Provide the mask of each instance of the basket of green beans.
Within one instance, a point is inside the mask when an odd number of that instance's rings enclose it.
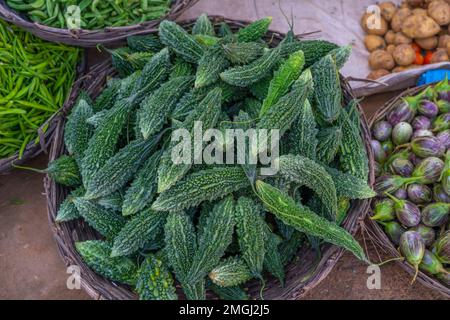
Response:
[[[100,44],[117,44],[129,36],[148,33],[155,29],[163,19],[174,20],[199,0],[107,0],[0,0],[0,17],[29,31],[41,38],[50,41],[83,47],[94,47]]]
[[[14,164],[18,164],[46,150],[54,132],[54,119],[64,108],[65,103],[72,91],[72,94],[78,93],[74,84],[77,74],[77,65],[82,53],[79,49],[58,44],[50,43],[37,38],[28,32],[21,30],[17,27],[0,20],[0,84],[0,146],[0,173],[9,170]],[[78,72],[82,72],[83,66],[81,62]]]

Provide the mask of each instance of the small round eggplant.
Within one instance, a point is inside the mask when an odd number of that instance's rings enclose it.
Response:
[[[440,273],[445,273],[446,271],[443,265],[436,256],[435,254],[428,250],[425,250],[425,252],[422,260],[419,266],[420,270],[430,274],[432,275],[436,275]]]
[[[444,113],[446,114],[442,114],[436,118],[433,122],[432,127],[433,131],[438,132],[450,129],[450,113]]]
[[[387,156],[388,156],[393,152],[394,152],[395,147],[391,140],[388,140],[383,142],[382,141],[381,145]]]
[[[450,102],[445,100],[440,100],[436,103],[439,109],[439,113],[443,114],[446,113],[450,112]]]
[[[427,247],[432,245],[435,242],[436,238],[436,234],[433,228],[428,227],[424,225],[421,224],[413,228],[410,230],[418,232],[421,235],[422,239]]]
[[[418,166],[423,160],[424,159],[419,157],[413,153],[412,152],[408,158],[411,163],[415,166]]]
[[[438,133],[436,137],[444,147],[445,149],[449,149],[450,147],[450,129],[442,131],[439,133]]]
[[[447,286],[450,287],[450,269],[446,269],[446,271],[438,274],[436,275],[437,279],[443,283]]]
[[[415,169],[411,177],[421,177],[420,182],[424,184],[431,184],[437,182],[440,178],[445,166],[444,162],[440,159],[436,157],[430,157],[423,160]]]
[[[377,221],[386,222],[391,221],[395,219],[394,206],[394,205],[393,201],[387,198],[386,198],[379,200],[375,203],[373,213],[374,214],[371,218],[372,220]]]
[[[376,179],[375,188],[375,192],[377,192],[380,196],[384,196],[386,192],[387,193],[393,193],[405,185],[409,183],[412,183],[418,181],[422,179],[422,177],[413,178],[409,178],[398,176],[382,175],[384,176],[381,176]]]
[[[450,231],[446,231],[437,241],[435,247],[435,253],[438,258],[442,263],[446,264],[450,264]]]
[[[414,283],[419,270],[419,266],[423,259],[425,252],[425,245],[420,234],[414,231],[408,231],[403,233],[400,239],[400,251],[403,255],[406,260],[414,267],[416,271],[416,275],[414,277],[413,281]]]
[[[399,158],[394,160],[390,166],[391,170],[395,175],[399,175],[405,177],[410,177],[412,174],[414,170],[414,165],[408,160],[407,160]]]
[[[414,107],[407,103],[403,102],[403,103],[397,106],[387,114],[386,119],[392,126],[394,126],[401,122],[411,122],[414,117],[416,114],[417,105],[416,107]]]
[[[450,196],[443,190],[443,186],[440,184],[435,184],[433,188],[433,200],[437,202],[448,203],[450,203]]]
[[[445,151],[444,147],[439,140],[435,137],[420,137],[412,140],[411,144],[411,148],[414,153],[418,156],[423,158],[430,157],[442,157]]]
[[[450,204],[442,203],[433,203],[423,208],[422,213],[422,221],[426,226],[431,227],[439,227],[444,225],[448,221],[448,217],[450,209]]]
[[[432,131],[423,129],[419,129],[419,130],[414,131],[412,138],[413,140],[420,137],[433,137],[434,135]]]
[[[392,131],[392,126],[389,122],[385,121],[380,121],[373,126],[372,133],[375,139],[381,142],[387,141],[391,137]]]
[[[377,140],[371,140],[371,144],[374,155],[375,160],[379,163],[382,164],[386,161],[387,157],[386,153],[382,147],[380,142]]]
[[[417,111],[420,114],[429,118],[433,118],[437,116],[439,113],[439,109],[437,105],[431,101],[425,100],[419,104]]]
[[[407,200],[408,198],[408,194],[406,189],[402,188],[398,189],[394,194],[394,197],[400,200]]]
[[[392,135],[392,139],[395,145],[402,145],[407,143],[410,141],[413,134],[413,128],[410,123],[404,122],[399,122],[393,129]]]
[[[383,223],[384,229],[386,233],[393,243],[397,246],[400,244],[400,239],[401,237],[407,230],[401,226],[398,222],[394,221],[390,221],[392,222]]]
[[[421,115],[423,116],[418,116],[414,118],[412,122],[412,126],[414,129],[415,130],[426,130],[430,129],[432,124],[430,119],[428,117]]]
[[[432,191],[428,186],[419,184],[412,184],[408,186],[407,191],[409,200],[416,204],[420,204],[429,203],[432,199]]]
[[[408,227],[413,227],[419,225],[421,220],[421,213],[419,207],[413,203],[407,200],[400,200],[388,194],[387,195],[394,201],[394,210],[398,220],[403,226]]]
[[[442,100],[449,101],[450,103],[450,86],[448,82],[448,79],[444,79],[444,80],[440,82],[436,85],[434,89],[435,95],[437,95],[437,98]]]

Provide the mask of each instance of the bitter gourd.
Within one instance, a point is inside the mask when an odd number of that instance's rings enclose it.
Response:
[[[147,209],[142,211],[125,224],[125,225],[114,239],[114,243],[111,255],[112,257],[129,255],[134,253],[140,249],[143,248],[146,243],[153,241],[158,234],[158,230],[162,228],[165,218],[165,214]]]
[[[103,90],[92,105],[93,110],[95,113],[99,112],[103,110],[107,110],[111,109],[114,105],[117,97],[119,88],[121,85],[121,79],[117,78],[113,78],[107,82],[107,87],[103,89]]]
[[[170,48],[187,61],[193,63],[197,63],[203,55],[203,49],[201,45],[190,35],[181,27],[174,22],[165,20],[161,22],[159,29],[159,34],[161,42]]]
[[[227,68],[228,68],[229,64],[228,60],[225,57],[222,48],[218,47],[213,47],[205,50],[205,52],[201,59],[199,60],[196,75],[195,84],[195,88],[201,88],[212,84],[216,82],[219,78],[219,74]]]
[[[124,186],[131,179],[159,142],[161,134],[149,140],[138,139],[132,142],[123,148],[115,155],[107,161],[103,168],[100,169],[89,181],[86,188],[87,192],[85,196],[86,199],[94,199],[111,194]]]
[[[363,250],[357,241],[346,230],[327,220],[317,215],[307,208],[299,204],[296,204],[294,200],[279,190],[261,181],[256,181],[256,187],[258,194],[268,210],[289,225],[293,226],[299,231],[324,240],[333,244],[344,248],[350,251],[358,258],[364,261],[368,261]]]
[[[48,167],[45,171],[49,176],[53,180],[57,183],[69,187],[75,187],[80,186],[82,182],[79,168],[77,163],[74,157],[64,155],[59,158],[49,163]]]
[[[189,63],[180,58],[177,57],[173,65],[169,78],[171,80],[178,77],[188,76],[192,76],[195,74],[193,66]]]
[[[265,253],[265,244],[266,240],[265,223],[262,219],[259,206],[254,203],[251,199],[244,197],[240,197],[237,202],[235,212],[236,229],[240,249],[243,259],[247,265],[251,273],[255,277],[261,277]]]
[[[270,84],[267,96],[264,101],[260,113],[261,118],[273,105],[279,101],[279,99],[287,93],[292,85],[299,77],[303,69],[305,61],[304,55],[302,51],[298,51],[289,56],[289,57],[274,74],[273,78]]]
[[[368,161],[364,142],[361,136],[360,127],[356,127],[346,112],[342,112],[341,116],[342,130],[343,135],[340,150],[340,160],[343,170],[363,180],[367,181],[369,173]],[[350,103],[357,103],[356,100]]]
[[[265,101],[264,100],[267,96],[270,85],[272,78],[271,76],[264,78],[253,84],[249,87],[249,90],[254,97],[261,101]]]
[[[58,210],[57,216],[55,220],[58,223],[71,221],[80,218],[80,215],[73,201],[74,199],[78,197],[82,197],[85,193],[85,191],[83,187],[79,187],[79,188],[71,192],[68,196],[61,204]]]
[[[303,108],[299,108],[300,110],[298,117],[296,121],[292,127],[289,137],[290,142],[294,153],[314,160],[317,156],[318,142],[317,135],[318,131],[312,108],[309,100],[306,100]]]
[[[342,67],[343,67],[348,60],[352,52],[352,48],[351,44],[346,46],[340,47],[335,49],[330,52],[330,55],[334,58],[336,65],[339,71]]]
[[[264,47],[261,43],[255,42],[249,42],[247,43],[229,43],[223,45],[223,49],[225,56],[232,64],[236,64],[241,65],[248,64],[252,62],[261,56],[264,52]]]
[[[152,209],[159,211],[178,211],[198,205],[204,201],[210,201],[219,199],[229,194],[249,186],[249,182],[244,170],[240,167],[228,167],[215,168],[196,172],[186,177],[170,189],[161,194],[152,205]]]
[[[279,280],[282,286],[284,286],[285,277],[285,273],[282,256],[280,254],[279,247],[283,240],[277,235],[267,230],[266,253],[264,263],[264,269],[270,273]]]
[[[236,36],[238,42],[252,42],[261,39],[267,32],[271,23],[272,23],[272,17],[267,17],[262,19],[258,20],[239,30]]]
[[[110,258],[111,248],[109,242],[97,241],[86,241],[84,242],[78,242],[74,245],[81,256],[84,262],[97,273],[108,279],[122,283],[133,285],[136,283],[137,267],[133,261],[126,257],[120,257]]]
[[[315,162],[305,157],[290,155],[286,155],[279,158],[280,174],[286,179],[303,186],[306,186],[314,191],[320,198],[332,215],[336,214],[337,210],[337,201],[336,188],[332,178],[324,168]]]
[[[113,50],[106,50],[111,54],[112,62],[113,67],[115,68],[121,78],[127,77],[137,71],[142,69],[144,66],[153,55],[153,52],[132,52],[129,48],[125,47],[126,48],[120,48]]]
[[[129,48],[133,51],[138,52],[157,52],[161,50],[162,48],[162,44],[159,39],[158,36],[154,35],[140,35],[136,36],[131,36],[127,38],[127,44]]]
[[[239,257],[230,257],[219,263],[209,274],[209,279],[215,284],[221,287],[232,287],[237,286],[244,283],[248,281],[253,277],[245,261]]]
[[[198,247],[194,255],[192,265],[189,272],[187,282],[192,284],[196,283],[206,277],[211,270],[218,264],[226,249],[231,244],[234,227],[234,210],[235,206],[233,198],[229,196],[214,206],[214,208],[208,217],[202,235],[198,241]]]
[[[102,235],[109,239],[114,239],[115,237],[125,225],[126,219],[119,214],[111,210],[106,209],[97,204],[83,198],[75,198],[73,201],[79,213],[89,225],[97,231]]]
[[[241,288],[236,286],[234,287],[230,287],[224,288],[216,285],[211,282],[210,281],[207,285],[209,289],[213,291],[220,299],[232,301],[233,300],[240,301],[249,300],[249,298],[246,292]]]
[[[145,162],[139,170],[129,188],[126,190],[122,208],[122,214],[125,216],[133,215],[146,207],[152,201],[156,194],[157,184],[157,170],[161,157],[161,152],[156,152],[149,158]]]
[[[341,128],[336,126],[337,127],[332,127],[323,129],[318,133],[317,138],[318,142],[317,149],[317,160],[322,163],[327,165],[331,163],[336,157],[339,151],[342,139],[342,132]]]
[[[327,171],[333,179],[336,187],[337,195],[339,198],[360,199],[369,199],[374,197],[377,195],[369,186],[366,181],[347,173],[345,173],[333,168],[327,167],[326,169]]]
[[[323,120],[329,123],[332,123],[338,119],[342,109],[342,94],[339,73],[332,55],[327,55],[315,64],[312,68],[315,90],[314,92],[317,110]]]
[[[139,116],[141,132],[144,139],[148,139],[153,135],[161,130],[174,109],[177,102],[188,88],[193,84],[195,78],[187,76],[189,77],[180,77],[170,80],[164,84],[146,99],[142,103],[139,112]]]
[[[262,105],[261,102],[255,99],[251,98],[246,98],[243,105],[243,110],[248,114],[251,119],[256,119],[259,117],[259,113]]]
[[[215,36],[215,32],[214,27],[210,20],[209,19],[207,14],[203,13],[197,19],[192,29],[192,33],[193,35],[197,35],[201,34],[202,35]]]
[[[339,48],[336,44],[323,40],[293,40],[295,41],[284,42],[281,44],[282,48],[282,53],[284,57],[286,57],[295,52],[300,50],[304,52],[305,58],[305,68],[308,68],[327,55],[333,50]]]
[[[117,212],[121,212],[122,210],[122,206],[124,198],[123,196],[123,192],[120,190],[106,196],[102,197],[97,200],[98,204],[107,209],[109,209]]]
[[[286,265],[292,261],[305,240],[304,236],[301,232],[295,231],[292,235],[290,239],[285,241],[280,245],[279,250],[283,265]]]
[[[67,121],[64,128],[64,142],[67,150],[70,155],[73,155],[79,162],[83,157],[86,149],[88,145],[89,140],[93,132],[93,128],[87,123],[87,119],[93,116],[93,110],[86,100],[80,99],[77,103],[73,108],[71,114],[67,117]]]
[[[138,271],[136,282],[136,291],[138,294],[140,300],[177,300],[178,298],[175,287],[174,287],[172,275],[162,261],[153,254],[148,255]]]
[[[270,74],[279,61],[281,56],[281,48],[275,48],[269,50],[261,57],[249,64],[242,66],[233,67],[226,70],[220,74],[221,79],[225,82],[232,85],[240,87],[247,87],[257,82],[265,77]]]

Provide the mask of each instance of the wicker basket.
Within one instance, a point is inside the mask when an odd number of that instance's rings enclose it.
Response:
[[[6,173],[13,168],[13,164],[18,165],[22,164],[31,159],[37,156],[43,152],[47,154],[55,134],[58,121],[61,116],[66,116],[76,98],[79,94],[82,86],[84,76],[87,68],[86,58],[84,55],[81,61],[78,65],[75,78],[77,79],[74,83],[72,88],[62,108],[59,110],[43,124],[41,126],[38,130],[39,139],[39,143],[30,142],[26,147],[21,158],[19,160],[19,152],[8,158],[0,159],[0,174]],[[42,128],[48,128],[44,131]]]
[[[94,47],[100,44],[106,45],[110,45],[119,43],[123,40],[130,36],[150,33],[153,28],[158,27],[159,23],[164,19],[173,20],[177,19],[182,13],[195,4],[199,0],[175,0],[172,5],[170,12],[166,15],[157,20],[147,21],[137,25],[118,27],[108,27],[102,30],[72,30],[55,28],[32,22],[27,18],[8,7],[4,0],[0,0],[0,18],[19,26],[26,30],[43,39],[54,42],[83,47]]]
[[[76,251],[74,246],[74,242],[100,238],[84,221],[79,220],[67,223],[56,224],[55,219],[59,205],[67,195],[67,190],[56,184],[47,177],[45,183],[45,187],[48,203],[48,211],[49,221],[62,257],[67,265],[80,265],[83,279],[82,285],[89,295],[96,299],[135,299],[136,297],[129,287],[114,283],[96,274],[85,265]],[[316,254],[312,249],[304,248],[298,253],[301,263],[292,263],[287,267],[286,284],[285,288],[280,288],[278,281],[272,278],[268,280],[263,298],[272,300],[279,299],[287,300],[299,299],[324,279],[331,271],[343,253],[343,249],[328,244],[323,246],[321,261],[317,261]],[[355,201],[343,226],[350,232],[355,235],[369,208],[369,201]],[[102,64],[96,71],[85,83],[88,93],[93,97],[99,94],[106,76],[113,75],[113,69],[106,64]],[[57,126],[55,138],[51,152],[51,159],[56,159],[64,153],[63,138],[63,128],[65,119],[61,118]],[[222,21],[226,21],[235,29],[244,26],[248,23],[243,21],[228,20],[221,17],[211,17],[216,24]],[[367,150],[369,150],[369,130],[366,120],[360,108],[363,133],[366,143]],[[248,286],[248,292],[254,298],[259,298],[260,283],[255,281]],[[269,32],[266,39],[276,46],[285,35],[274,32]],[[345,100],[347,102],[353,99],[350,87],[344,80],[342,82]],[[186,28],[192,26],[192,20],[181,24]],[[371,169],[370,183],[374,183],[374,175]],[[373,160],[372,159],[369,168],[373,169]],[[207,297],[213,298],[212,294]]]
[[[367,219],[365,222],[365,230],[368,234],[369,238],[373,241],[377,248],[379,248],[386,254],[395,258],[400,258],[401,256],[398,250],[388,237],[380,225],[371,219]],[[370,122],[371,129],[375,123],[385,118],[388,112],[400,104],[404,97],[417,94],[426,88],[428,85],[418,87],[406,90],[403,93],[387,102],[372,118]],[[448,298],[450,298],[450,288],[426,274],[420,271],[417,280],[417,281],[430,288],[438,291]],[[410,274],[412,279],[415,273],[415,269],[406,261],[398,261],[399,265]]]

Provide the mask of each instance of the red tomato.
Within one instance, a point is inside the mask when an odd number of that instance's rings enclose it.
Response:
[[[425,60],[421,53],[420,52],[416,52],[416,56],[415,63],[417,65],[423,65]]]
[[[411,45],[414,50],[416,53],[420,53],[422,50],[422,49],[418,44],[414,43],[411,44]]]
[[[424,64],[431,64],[431,60],[433,55],[433,52],[431,51],[426,51],[426,54],[424,58]]]

